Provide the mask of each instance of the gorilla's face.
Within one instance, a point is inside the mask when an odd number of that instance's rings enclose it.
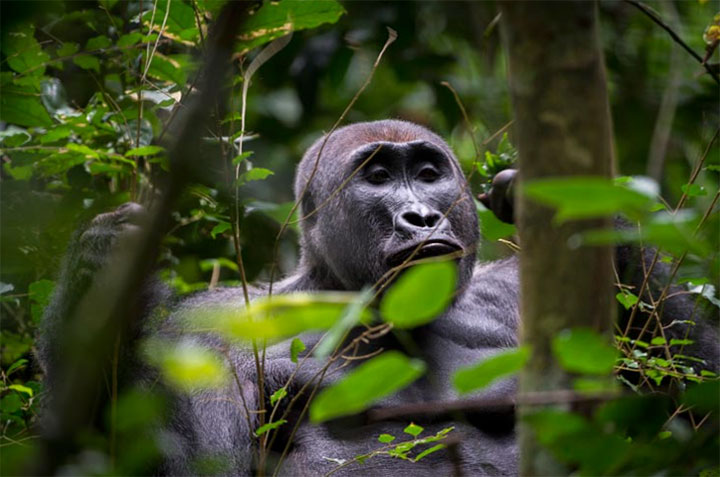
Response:
[[[345,289],[355,289],[374,284],[392,268],[401,264],[418,248],[413,260],[459,252],[465,255],[460,261],[460,284],[464,284],[471,274],[477,237],[477,220],[472,199],[466,182],[446,144],[427,130],[411,125],[422,133],[410,135],[409,140],[400,142],[384,140],[383,134],[376,139],[363,128],[365,141],[340,155],[334,154],[320,165],[324,173],[318,182],[331,187],[323,196],[330,198],[312,226],[305,229],[304,245],[309,246],[317,260],[322,260]],[[393,125],[407,127],[407,123],[392,121]],[[363,125],[355,125],[340,131],[341,135],[349,129]],[[340,188],[334,197],[327,195]]]

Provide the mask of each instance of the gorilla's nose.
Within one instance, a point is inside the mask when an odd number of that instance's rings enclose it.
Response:
[[[410,210],[406,210],[400,213],[396,222],[396,226],[399,231],[410,232],[414,232],[427,231],[436,227],[440,230],[444,229],[447,223],[442,214],[437,211],[424,207],[418,207]]]

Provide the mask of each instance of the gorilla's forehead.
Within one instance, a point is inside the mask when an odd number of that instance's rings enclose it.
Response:
[[[348,159],[341,164],[347,170],[354,170],[358,167],[372,155],[374,159],[386,161],[415,161],[431,159],[453,161],[453,157],[448,155],[446,151],[438,145],[426,140],[415,140],[408,142],[399,142],[379,141],[371,142],[361,146],[350,152]]]

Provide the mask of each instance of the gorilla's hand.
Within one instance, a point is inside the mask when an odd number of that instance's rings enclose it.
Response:
[[[479,195],[478,198],[483,205],[494,212],[495,215],[502,221],[508,223],[514,223],[514,188],[515,178],[517,173],[517,169],[506,169],[497,174],[493,179],[490,191]]]
[[[104,266],[107,262],[113,247],[121,237],[136,234],[139,230],[141,224],[147,216],[146,209],[137,203],[127,202],[111,212],[100,214],[93,219],[87,229],[81,233],[75,244],[71,244],[70,256],[72,256],[66,266],[74,267],[77,273],[92,274]]]
[[[62,265],[53,298],[45,311],[38,338],[38,358],[42,367],[51,374],[50,365],[57,361],[56,336],[62,332],[63,323],[70,318],[75,308],[87,291],[98,271],[106,265],[110,259],[113,247],[122,237],[134,234],[139,231],[139,225],[146,216],[145,208],[135,203],[127,203],[112,212],[101,214],[94,218],[85,230],[78,230],[71,241],[67,254]],[[155,287],[143,291],[143,295],[155,294]],[[48,384],[55,376],[46,375]]]

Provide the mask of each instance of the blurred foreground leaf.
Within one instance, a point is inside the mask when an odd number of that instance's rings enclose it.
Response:
[[[607,374],[612,371],[617,357],[617,350],[609,342],[607,338],[588,328],[575,328],[571,330],[566,330],[553,339],[552,345],[553,353],[565,370],[572,372],[586,374]]]
[[[358,296],[354,293],[332,292],[322,293],[298,293],[259,298],[251,303],[249,307],[237,302],[223,305],[206,307],[186,312],[184,318],[189,328],[196,328],[216,330],[232,338],[249,339],[264,339],[275,340],[294,336],[305,331],[318,331],[328,329],[340,319],[346,307]],[[361,319],[369,317],[369,313],[364,310],[361,314]]]
[[[454,262],[448,261],[421,264],[414,266],[401,275],[386,293],[380,305],[380,310],[384,319],[398,328],[403,329],[416,327],[431,321],[444,311],[451,301],[454,294],[457,277],[457,268]]]
[[[497,379],[518,372],[525,364],[529,358],[530,354],[529,348],[525,347],[508,350],[497,354],[477,364],[462,368],[455,372],[453,379],[453,384],[456,390],[461,393],[465,393],[485,387]]]
[[[623,213],[632,218],[640,218],[648,211],[654,202],[650,197],[627,187],[615,183],[610,179],[598,177],[570,177],[566,178],[553,178],[537,180],[523,184],[522,192],[530,198],[540,203],[558,209],[554,219],[558,224],[570,220],[604,217],[619,213]]]
[[[313,400],[310,409],[310,420],[316,423],[342,416],[354,414],[362,411],[378,400],[391,394],[403,388],[421,376],[425,370],[425,365],[421,361],[410,359],[398,351],[388,351],[360,365],[335,384],[319,393],[317,397]]]

